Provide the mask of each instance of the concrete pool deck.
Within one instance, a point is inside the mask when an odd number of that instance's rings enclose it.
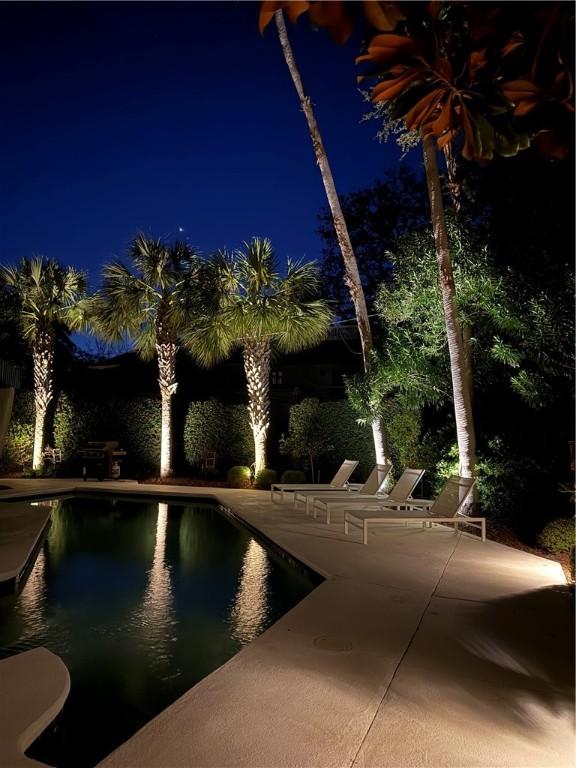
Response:
[[[573,604],[559,564],[489,541],[485,543],[442,527],[425,529],[403,526],[371,529],[368,546],[362,546],[360,530],[345,537],[340,519],[328,526],[286,505],[271,504],[268,492],[62,480],[6,480],[13,490],[0,491],[0,499],[15,493],[102,490],[159,495],[200,496],[217,499],[276,544],[327,578],[321,585],[266,632],[171,705],[99,764],[104,768],[248,767],[333,768],[419,768],[424,766],[569,768],[574,765]]]

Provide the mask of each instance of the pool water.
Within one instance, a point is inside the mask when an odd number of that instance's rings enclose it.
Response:
[[[212,504],[201,501],[180,502],[79,496],[48,502],[53,506],[51,523],[44,543],[20,593],[0,598],[0,651],[3,656],[41,645],[62,657],[71,674],[71,692],[61,715],[29,749],[28,756],[61,768],[92,766],[202,678],[221,665],[307,595],[318,583],[318,577],[259,542],[249,531]]]

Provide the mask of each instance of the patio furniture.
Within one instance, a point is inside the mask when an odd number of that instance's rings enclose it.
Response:
[[[216,470],[216,451],[206,451],[203,455],[200,465],[200,471],[204,474]]]
[[[457,533],[461,524],[480,529],[482,542],[486,541],[486,517],[470,517],[462,512],[474,485],[474,479],[453,476],[448,479],[436,500],[415,499],[402,503],[403,510],[396,504],[385,501],[376,507],[360,509],[344,509],[344,533],[348,533],[350,524],[363,528],[363,543],[367,544],[368,529],[371,525],[414,522],[421,523],[423,527],[432,527],[433,523],[444,524],[453,524]]]
[[[306,515],[312,509],[316,518],[316,503],[325,504],[327,513],[326,523],[330,524],[330,517],[329,504],[339,503],[345,506],[350,503],[357,503],[358,499],[365,502],[378,498],[391,468],[391,464],[376,464],[365,483],[358,489],[349,489],[344,491],[332,492],[327,494],[323,492],[319,493],[315,491],[309,492],[296,492],[295,497],[295,506],[303,502],[306,506]]]
[[[357,466],[359,462],[352,460],[344,460],[342,464],[332,479],[330,483],[325,484],[285,483],[273,483],[271,486],[271,501],[275,502],[275,495],[280,495],[280,502],[284,502],[284,491],[294,492],[302,490],[316,490],[320,491],[341,490],[345,488],[348,479]]]

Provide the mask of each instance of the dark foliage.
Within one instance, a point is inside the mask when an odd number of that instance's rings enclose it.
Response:
[[[399,236],[428,225],[429,219],[427,195],[424,178],[406,167],[402,167],[398,172],[389,172],[383,180],[376,181],[372,187],[341,196],[341,203],[356,256],[368,307],[371,313],[375,296],[379,285],[390,278],[390,265],[386,258],[385,253]],[[344,318],[353,317],[353,310],[348,291],[343,281],[343,263],[333,226],[332,214],[325,208],[319,215],[319,233],[323,242],[322,254],[323,292],[333,302],[336,314]]]

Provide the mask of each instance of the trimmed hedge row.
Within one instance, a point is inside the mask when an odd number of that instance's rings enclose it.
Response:
[[[184,446],[186,461],[193,466],[198,466],[207,451],[215,451],[217,467],[222,468],[238,465],[250,465],[254,460],[254,447],[247,406],[224,404],[214,399],[206,401],[190,402],[184,426]]]

